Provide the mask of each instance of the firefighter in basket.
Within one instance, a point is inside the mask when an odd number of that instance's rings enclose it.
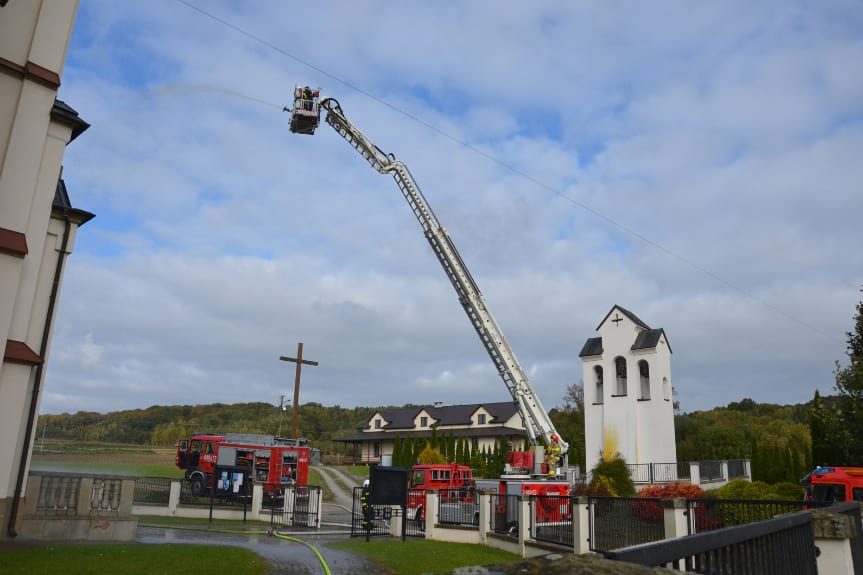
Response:
[[[559,436],[556,434],[551,434],[551,443],[547,449],[544,460],[550,477],[554,477],[556,473],[556,468],[560,455],[561,449],[559,443]]]

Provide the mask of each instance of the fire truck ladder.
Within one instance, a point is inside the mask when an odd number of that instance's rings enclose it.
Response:
[[[420,225],[426,238],[457,293],[458,298],[468,317],[524,419],[530,441],[535,445],[541,437],[549,443],[556,430],[547,413],[530,386],[526,376],[502,332],[487,306],[478,287],[445,229],[441,226],[407,167],[403,162],[396,160],[393,154],[386,154],[348,120],[335,99],[327,98],[320,103],[320,107],[328,112],[325,121],[366,159],[371,166],[381,174],[391,174]],[[568,445],[561,437],[559,443],[565,466]]]

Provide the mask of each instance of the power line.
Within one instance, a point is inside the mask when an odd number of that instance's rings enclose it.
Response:
[[[819,329],[771,304],[762,298],[716,274],[686,257],[669,249],[627,226],[539,180],[533,176],[458,138],[440,129],[419,117],[397,107],[367,91],[287,51],[282,48],[207,11],[185,0],[176,0],[180,3],[237,32],[355,91],[401,115],[454,142],[534,184],[539,187],[584,210],[633,237],[747,297],[791,321],[796,323],[825,337],[831,337]]]

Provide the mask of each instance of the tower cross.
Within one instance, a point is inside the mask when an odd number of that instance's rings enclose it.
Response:
[[[292,438],[297,440],[298,428],[298,418],[299,392],[301,377],[301,366],[304,365],[318,366],[318,362],[303,359],[303,343],[299,341],[297,356],[295,357],[280,356],[280,361],[292,362],[296,364],[292,423]]]
[[[614,324],[615,322],[616,327],[619,327],[619,322],[621,322],[623,318],[621,318],[620,319],[619,314],[615,313],[615,318],[611,320]]]

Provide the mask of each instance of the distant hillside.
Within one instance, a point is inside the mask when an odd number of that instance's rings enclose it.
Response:
[[[809,404],[789,405],[759,404],[748,398],[711,410],[675,415],[678,461],[751,458],[754,478],[771,482],[796,481],[811,469],[811,439],[808,426]],[[162,446],[173,446],[179,438],[197,432],[277,434],[290,435],[292,415],[290,410],[281,414],[275,405],[259,402],[255,403],[161,406],[102,414],[93,412],[39,416],[38,435],[51,439],[112,442]],[[326,454],[342,452],[343,446],[334,442],[335,438],[352,434],[378,410],[415,405],[347,408],[309,403],[300,406],[298,422],[299,436],[307,438]],[[573,446],[571,461],[576,464],[583,455],[583,416],[576,410],[555,408],[551,414],[556,426]],[[823,398],[828,404],[832,398]]]

